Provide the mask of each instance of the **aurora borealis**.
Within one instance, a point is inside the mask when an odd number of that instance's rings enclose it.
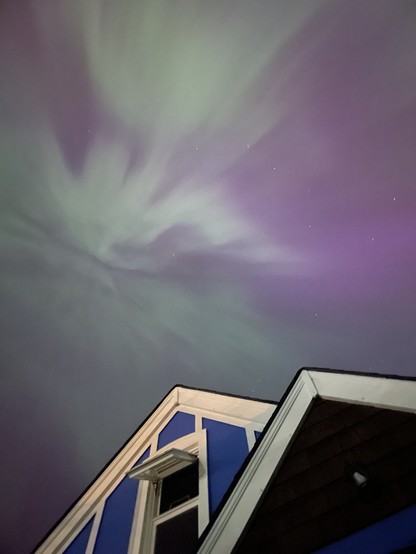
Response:
[[[0,5],[0,233],[2,473],[0,552],[25,554],[60,516],[168,390],[176,383],[277,400],[301,366],[318,366],[410,375],[415,374],[416,286],[416,10],[413,0],[316,1],[310,0],[176,0],[4,0]]]

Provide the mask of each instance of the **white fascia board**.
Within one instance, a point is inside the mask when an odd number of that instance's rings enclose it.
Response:
[[[249,462],[243,474],[238,481],[229,498],[198,551],[198,554],[223,554],[227,552],[231,552],[240,536],[277,467],[298,427],[305,416],[317,392],[309,376],[307,371],[302,371],[279,410],[255,454]]]
[[[125,474],[145,451],[149,445],[155,433],[164,426],[166,422],[176,410],[178,405],[178,388],[176,386],[129,441],[104,471],[77,502],[71,510],[38,548],[34,553],[39,554],[46,554],[62,552],[95,512],[101,500],[107,496],[121,481],[125,476]]]
[[[230,396],[210,392],[178,387],[178,404],[185,409],[192,411],[204,412],[209,416],[219,419],[223,416],[246,422],[249,421],[257,423],[263,427],[267,422],[276,408],[276,404],[249,399]]]
[[[388,378],[376,375],[372,376],[356,374],[324,372],[309,370],[308,373],[321,398],[328,400],[375,406],[380,408],[412,412],[416,412],[416,381],[401,379]]]

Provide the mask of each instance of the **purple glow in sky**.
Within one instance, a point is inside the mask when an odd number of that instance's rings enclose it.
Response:
[[[416,10],[413,0],[314,1],[240,0],[120,0],[114,3],[101,0],[4,0],[0,5],[0,222],[1,366],[2,484],[0,552],[26,554],[58,518],[168,390],[177,383],[277,400],[301,365],[415,375],[416,233]]]

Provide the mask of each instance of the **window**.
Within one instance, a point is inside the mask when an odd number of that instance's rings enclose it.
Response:
[[[155,543],[154,550],[155,554],[193,554],[198,540],[198,518],[197,507],[193,507],[181,513],[175,517],[170,518],[158,524],[156,528]]]
[[[140,554],[185,554],[194,552],[198,538],[208,522],[208,501],[206,451],[206,432],[203,430],[186,436],[168,445],[147,460],[128,472],[129,476],[140,480],[142,484],[139,488],[139,496],[135,516],[136,524],[130,544],[129,552]]]
[[[170,475],[161,481],[161,485],[159,509],[159,513],[162,514],[198,496],[199,491],[198,474],[198,462],[196,459],[196,462]]]
[[[198,498],[199,492],[198,459],[194,463],[168,476],[157,484],[158,490],[156,495],[155,512],[153,520],[152,539],[155,554],[175,553],[180,554],[192,553],[195,549],[198,537]]]

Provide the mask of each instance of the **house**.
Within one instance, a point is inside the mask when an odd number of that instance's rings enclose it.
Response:
[[[35,552],[39,553],[161,553],[236,554],[316,552],[322,554],[416,552],[416,379],[308,368],[298,372],[279,404],[176,386],[166,397]]]
[[[37,549],[38,554],[64,553],[69,554],[120,554],[130,552],[176,552],[182,554],[195,551],[198,538],[206,527],[238,471],[275,410],[275,403],[177,386],[172,389]],[[173,545],[171,540],[172,528],[176,535]],[[181,541],[178,534],[182,530]]]

